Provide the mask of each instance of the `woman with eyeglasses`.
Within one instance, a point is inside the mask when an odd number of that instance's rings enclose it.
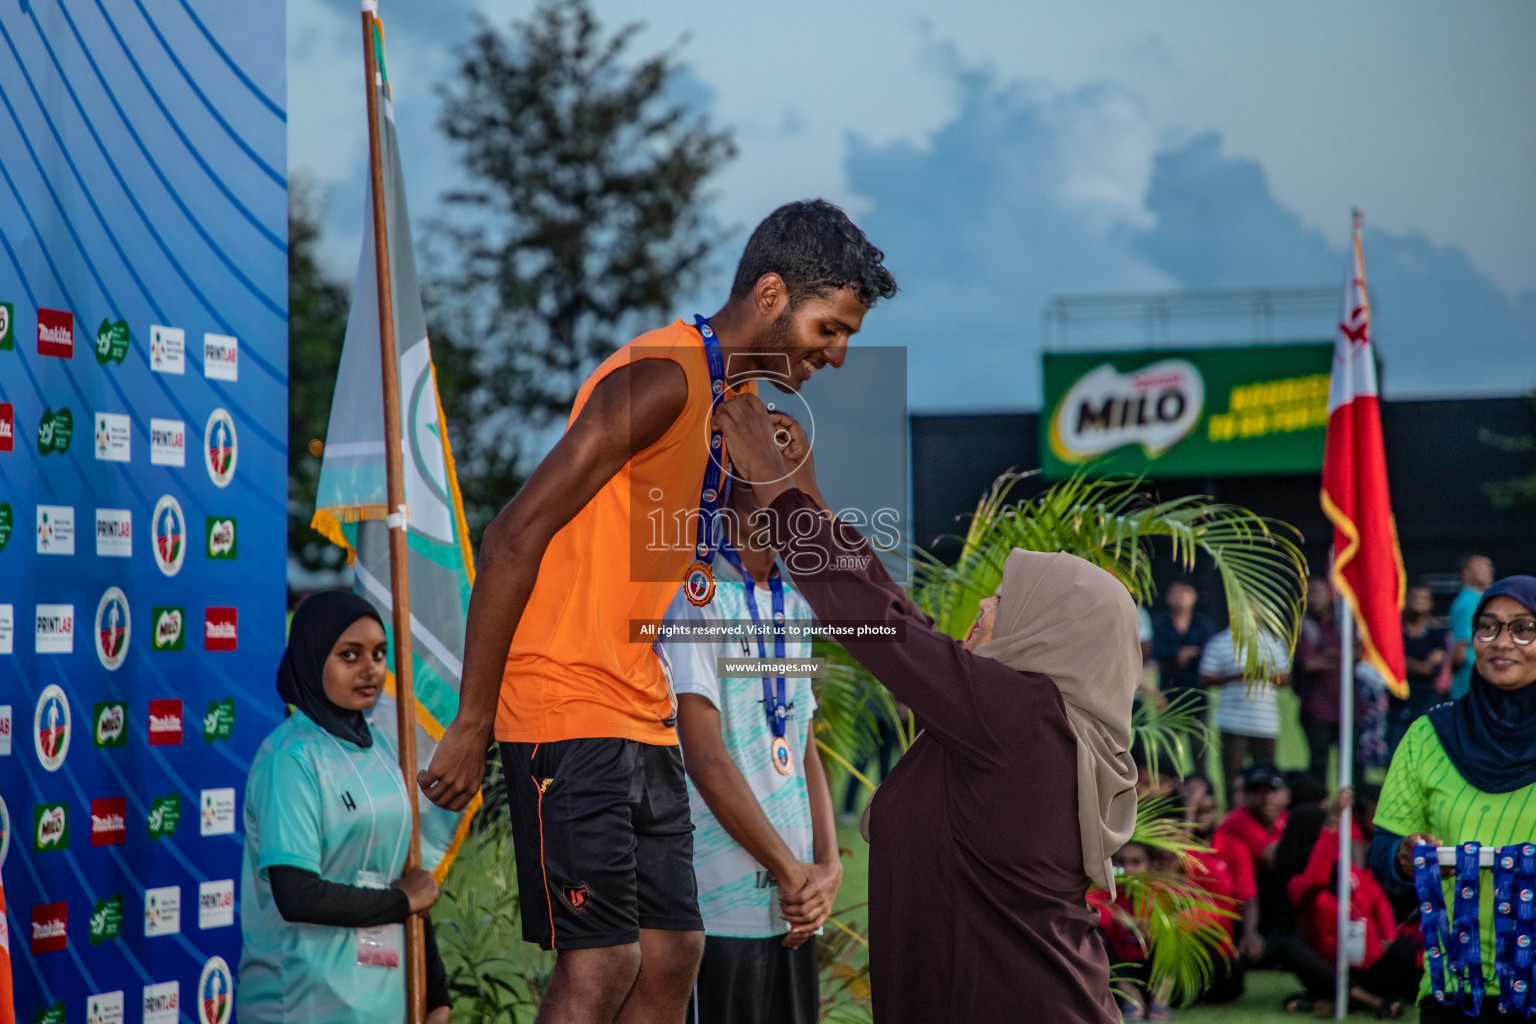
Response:
[[[1466,696],[1433,708],[1409,728],[1393,758],[1381,796],[1369,858],[1372,871],[1390,890],[1412,890],[1416,844],[1451,845],[1473,841],[1489,847],[1536,841],[1536,685],[1536,577],[1521,575],[1501,579],[1484,592],[1473,616],[1471,686]],[[1485,992],[1479,1015],[1472,1015],[1455,995],[1444,1005],[1433,998],[1428,970],[1420,986],[1420,1020],[1425,1024],[1469,1020],[1525,1020],[1516,1012],[1500,1016],[1495,953],[1494,885],[1486,869],[1481,875],[1478,925]],[[1454,875],[1442,879],[1447,909],[1453,907]]]

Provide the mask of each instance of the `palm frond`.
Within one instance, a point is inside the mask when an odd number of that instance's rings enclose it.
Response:
[[[1132,740],[1141,746],[1145,753],[1153,784],[1157,783],[1165,762],[1173,767],[1175,775],[1183,761],[1185,751],[1195,749],[1210,731],[1205,719],[1203,704],[1196,693],[1179,693],[1160,708],[1151,700],[1142,701],[1132,714]]]
[[[1116,906],[1116,918],[1136,935],[1149,955],[1150,987],[1157,988],[1162,982],[1171,982],[1186,1004],[1208,987],[1214,972],[1214,956],[1222,955],[1229,938],[1221,921],[1236,918],[1235,910],[1214,899],[1196,884],[1181,875],[1148,872],[1124,875],[1116,880],[1126,893],[1133,912],[1127,916]]]

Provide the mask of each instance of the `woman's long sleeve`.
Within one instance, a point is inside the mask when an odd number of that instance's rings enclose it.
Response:
[[[428,915],[424,920],[425,987],[426,1007],[428,1012],[443,1006],[451,1006],[452,1000],[446,970],[439,949],[431,919]]]
[[[283,918],[290,922],[345,927],[368,927],[405,922],[410,913],[409,899],[404,891],[396,888],[376,889],[352,886],[326,881],[314,872],[292,866],[274,866],[267,869],[274,902]]]
[[[1320,833],[1303,871],[1288,881],[1288,892],[1292,905],[1299,910],[1318,893],[1329,888],[1338,849],[1338,833],[1336,829],[1325,827]]]

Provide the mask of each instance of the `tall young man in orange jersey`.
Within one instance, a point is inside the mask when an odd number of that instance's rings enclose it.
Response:
[[[692,829],[668,683],[651,645],[631,639],[632,620],[659,620],[685,577],[706,578],[690,564],[710,544],[704,535],[655,539],[650,524],[693,524],[720,500],[723,451],[711,427],[714,399],[755,377],[768,376],[783,390],[796,390],[823,366],[838,367],[870,307],[897,290],[881,254],[837,207],[816,201],[783,205],[760,224],[746,244],[727,303],[712,318],[672,324],[642,335],[611,356],[582,384],[564,436],[485,532],[468,617],[459,711],[419,779],[424,794],[441,807],[461,809],[481,786],[491,734],[500,742],[513,822],[525,939],[559,952],[539,1022],[681,1022],[705,941],[693,876]]]

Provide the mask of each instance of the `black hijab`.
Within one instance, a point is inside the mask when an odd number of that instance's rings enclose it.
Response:
[[[1469,694],[1459,699],[1433,708],[1428,715],[1445,752],[1465,780],[1476,789],[1488,793],[1508,793],[1536,783],[1536,682],[1514,692],[1503,691],[1486,681],[1473,663]],[[1518,574],[1496,582],[1484,592],[1474,614],[1474,619],[1493,597],[1508,596],[1536,614],[1536,577]]]
[[[370,602],[353,592],[339,589],[314,593],[301,603],[292,619],[288,643],[277,674],[277,690],[283,700],[297,708],[328,733],[364,748],[371,747],[373,740],[363,713],[340,708],[326,696],[323,686],[323,667],[337,641],[347,629],[364,616],[384,623]]]

